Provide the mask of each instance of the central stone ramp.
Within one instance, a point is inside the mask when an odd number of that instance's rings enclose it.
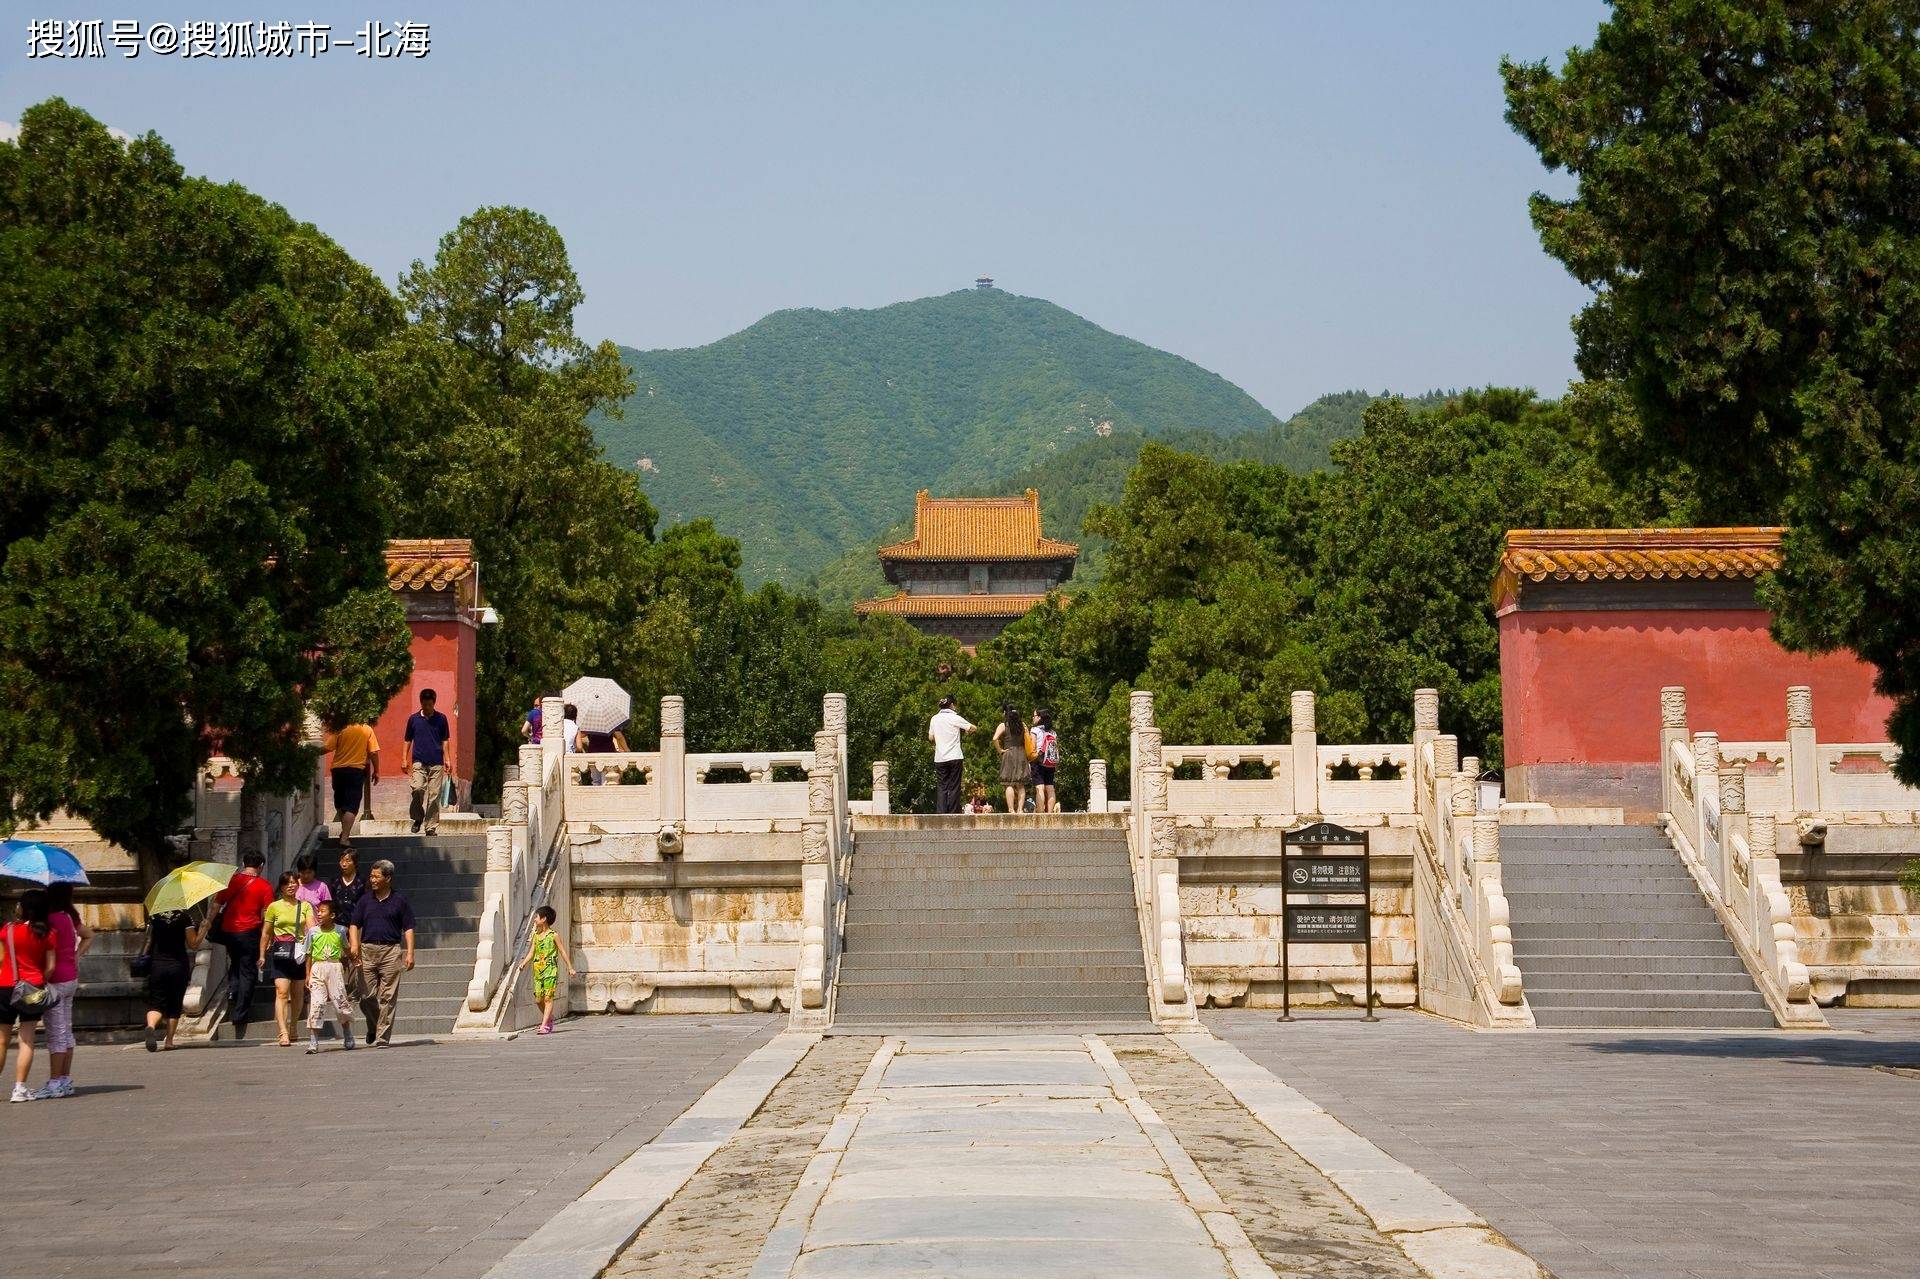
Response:
[[[1718,919],[1661,829],[1653,826],[1508,826],[1501,829],[1500,854],[1515,956],[1539,1028],[1773,1028],[1777,1024]]]
[[[907,1026],[930,1028],[1040,1027],[1112,1030],[1151,1029],[1150,1003],[1125,828],[1121,819],[1097,815],[1058,816],[900,817],[861,819],[858,823],[834,1015],[835,1031]]]

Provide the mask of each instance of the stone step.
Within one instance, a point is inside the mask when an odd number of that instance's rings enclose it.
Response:
[[[1597,905],[1521,909],[1510,905],[1517,922],[1510,925],[1516,937],[1524,930],[1531,933],[1538,929],[1562,926],[1619,925],[1637,926],[1642,936],[1670,935],[1668,930],[1675,927],[1708,926],[1717,930],[1721,927],[1711,910],[1703,904],[1698,907],[1668,906],[1623,910]]]
[[[927,1037],[932,1036],[974,1037],[987,1027],[995,1036],[1016,1036],[1024,1034],[1068,1035],[1158,1035],[1160,1030],[1145,1015],[1135,1019],[1102,1018],[1094,1019],[1070,1013],[1052,1015],[1032,1014],[1014,1019],[998,1013],[960,1014],[915,1020],[870,1018],[857,1014],[845,1015],[836,1010],[834,1026],[827,1030],[827,1036],[875,1035]]]
[[[930,972],[946,972],[955,968],[976,968],[1006,964],[1020,968],[1057,968],[1063,948],[1041,952],[1030,945],[1013,945],[1002,949],[955,949],[951,951],[930,951],[923,946],[895,951],[847,951],[847,959],[857,954],[863,959],[892,964],[897,968],[924,968]],[[1140,966],[1140,946],[1091,949],[1074,946],[1070,953],[1085,964],[1115,964]]]
[[[1764,998],[1750,986],[1745,992],[1692,989],[1619,989],[1531,987],[1526,991],[1529,1004],[1535,1007],[1567,1007],[1645,1009],[1727,1009],[1766,1008]]]
[[[1676,973],[1734,976],[1746,981],[1748,971],[1736,955],[1716,952],[1693,956],[1644,953],[1633,950],[1567,955],[1522,954],[1516,946],[1516,961],[1525,960],[1523,972],[1528,981],[1546,980],[1563,975],[1582,975],[1597,972],[1623,975]]]
[[[1724,930],[1716,919],[1699,922],[1670,922],[1651,928],[1642,923],[1613,921],[1539,922],[1516,918],[1510,926],[1517,943],[1520,938],[1547,940],[1613,940],[1628,941],[1649,939],[1699,941],[1715,940],[1726,945]]]
[[[1012,966],[990,965],[955,965],[947,967],[902,968],[878,961],[855,962],[856,956],[844,956],[839,975],[843,986],[871,986],[918,983],[930,988],[943,988],[972,983],[983,983],[1002,988],[1046,987],[1057,984],[1139,983],[1145,980],[1144,965],[1138,961],[1128,964],[1070,964]]]
[[[944,864],[875,866],[859,865],[854,868],[854,882],[858,884],[876,882],[912,884],[987,883],[1020,882],[1030,880],[1064,880],[1078,882],[1114,882],[1124,887],[1132,884],[1132,873],[1126,864],[1106,862],[1094,863],[1040,861],[1030,864],[997,863],[985,865],[953,866]]]
[[[1002,888],[960,887],[934,892],[916,890],[868,889],[856,884],[849,895],[866,909],[891,913],[945,912],[957,910],[1007,912],[1023,915],[1036,910],[1112,911],[1133,915],[1135,899],[1130,891],[1063,891],[1044,888]]]
[[[855,997],[836,1000],[837,1016],[883,1017],[895,1021],[929,1017],[943,1018],[954,1014],[981,1013],[1028,1017],[1036,1014],[1080,1016],[1118,1014],[1139,1015],[1147,1006],[1148,993],[1144,983],[1107,993],[1053,993],[1033,995],[1003,994],[994,992],[932,996],[912,988],[903,988],[905,993],[884,997],[856,993]]]
[[[1628,969],[1602,964],[1583,971],[1544,971],[1537,966],[1523,970],[1529,998],[1536,992],[1641,991],[1691,991],[1736,992],[1758,998],[1751,979],[1743,967],[1733,971],[1696,972],[1670,968]]]
[[[1548,1009],[1535,1009],[1536,1026],[1546,1029],[1686,1029],[1690,1030],[1777,1029],[1777,1022],[1767,1009],[1671,1009],[1565,1006]]]
[[[1516,933],[1514,943],[1516,956],[1534,960],[1543,957],[1603,957],[1611,955],[1662,956],[1691,960],[1703,957],[1730,957],[1738,961],[1724,935],[1716,926],[1716,936],[1688,940],[1671,937],[1637,937],[1629,939],[1602,939],[1586,937],[1546,938]]]

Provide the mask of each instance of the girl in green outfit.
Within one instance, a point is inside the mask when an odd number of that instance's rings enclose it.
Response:
[[[560,963],[564,961],[570,978],[576,974],[569,954],[553,927],[557,916],[552,906],[542,905],[535,912],[534,929],[527,952],[516,969],[515,977],[531,963],[534,995],[541,1008],[543,1020],[538,1032],[543,1035],[553,1033],[553,1007]]]

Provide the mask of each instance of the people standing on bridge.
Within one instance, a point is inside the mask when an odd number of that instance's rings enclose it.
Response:
[[[1059,812],[1055,788],[1055,778],[1060,759],[1059,739],[1051,724],[1051,710],[1039,707],[1033,712],[1031,778],[1035,794],[1035,813]]]
[[[390,1045],[401,974],[415,967],[415,915],[407,899],[393,888],[394,864],[384,858],[370,867],[369,891],[356,902],[349,932],[350,961],[360,972],[362,1009],[374,1029],[369,1038],[376,1049]]]
[[[451,731],[447,717],[436,709],[437,695],[433,688],[421,690],[419,701],[420,709],[408,718],[403,737],[402,772],[409,777],[412,795],[410,813],[413,831],[436,835],[442,803],[442,794],[452,762],[450,744]]]
[[[1003,722],[995,727],[992,740],[1000,756],[999,777],[1005,789],[1007,812],[1013,814],[1023,812],[1033,750],[1030,737],[1014,704],[1008,701],[1002,706]]]
[[[242,856],[242,868],[214,898],[216,910],[214,930],[228,957],[227,991],[228,1015],[237,1038],[244,1038],[250,1020],[255,987],[259,976],[259,954],[264,911],[274,898],[274,890],[260,874],[265,858],[259,851],[249,851]]]
[[[336,821],[340,826],[340,844],[342,848],[352,848],[352,830],[373,785],[379,780],[379,748],[374,729],[366,723],[341,723],[325,736],[324,747],[331,755],[330,776]]]
[[[937,813],[945,814],[960,813],[964,767],[963,734],[975,731],[975,726],[958,713],[955,699],[951,694],[941,697],[938,712],[930,719],[928,736],[934,747],[934,760],[938,791]]]

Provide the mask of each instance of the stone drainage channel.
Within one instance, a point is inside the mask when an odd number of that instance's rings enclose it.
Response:
[[[1454,1279],[1540,1279],[1539,1268],[1461,1204],[1342,1125],[1229,1045],[1203,1031],[1184,1034],[852,1037],[823,1039],[790,1031],[757,1050],[674,1123],[494,1267],[492,1279],[735,1279],[828,1279],[913,1275],[1124,1279],[1406,1276]]]

